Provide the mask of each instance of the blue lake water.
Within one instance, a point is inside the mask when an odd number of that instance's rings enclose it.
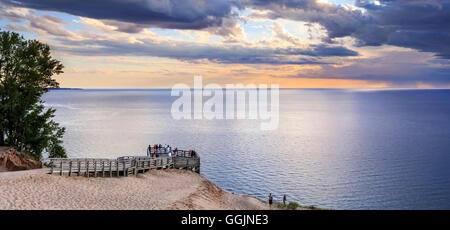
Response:
[[[278,129],[271,131],[260,131],[260,120],[174,120],[169,112],[176,97],[170,97],[170,90],[63,90],[51,91],[44,96],[47,105],[57,109],[55,120],[67,129],[63,142],[70,157],[116,157],[124,155],[144,155],[148,144],[160,143],[177,146],[181,149],[195,149],[201,156],[201,173],[226,190],[266,199],[269,192],[273,193],[275,201],[280,201],[284,193],[289,199],[303,204],[336,209],[450,209],[450,90],[389,90],[381,91],[281,89],[280,94],[280,120]]]

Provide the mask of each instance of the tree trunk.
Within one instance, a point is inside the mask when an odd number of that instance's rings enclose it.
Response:
[[[5,145],[4,134],[3,130],[0,130],[0,146],[4,146]]]

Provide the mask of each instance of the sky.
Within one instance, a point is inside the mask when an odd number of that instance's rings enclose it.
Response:
[[[0,0],[0,30],[18,32],[27,39],[37,39],[50,45],[53,56],[64,64],[64,73],[56,77],[61,87],[76,88],[169,88],[178,83],[192,84],[194,75],[202,75],[204,83],[229,84],[278,84],[282,88],[450,88],[450,0],[227,0],[92,0],[88,1],[70,0]]]

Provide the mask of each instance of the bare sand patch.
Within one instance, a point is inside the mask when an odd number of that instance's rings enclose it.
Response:
[[[59,210],[72,209],[152,209],[269,209],[269,205],[253,197],[226,192],[204,177],[194,172],[173,169],[167,170],[153,170],[144,174],[140,174],[136,177],[102,178],[71,177],[46,174],[46,169],[32,170],[0,173],[0,209],[55,209]]]

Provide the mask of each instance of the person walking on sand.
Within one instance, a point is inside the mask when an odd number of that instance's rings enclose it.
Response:
[[[270,192],[268,199],[269,197],[269,204],[270,208],[271,208],[273,200],[272,194]]]
[[[283,197],[283,204],[286,205],[287,198],[285,194]]]

